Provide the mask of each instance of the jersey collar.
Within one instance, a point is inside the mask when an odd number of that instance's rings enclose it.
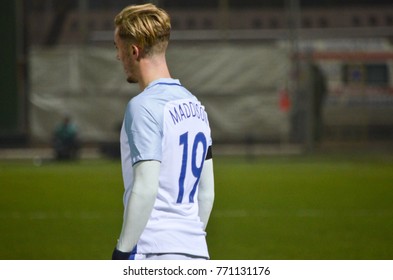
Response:
[[[151,82],[145,89],[145,90],[150,88],[154,86],[159,84],[166,85],[176,85],[180,86],[181,84],[179,80],[178,79],[166,78],[161,78]]]

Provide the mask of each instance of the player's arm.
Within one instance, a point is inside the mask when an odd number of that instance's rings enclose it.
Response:
[[[215,193],[214,192],[214,183],[213,162],[211,150],[211,146],[210,145],[208,152],[202,171],[200,180],[199,185],[198,197],[199,209],[199,216],[204,225],[204,229],[206,228],[213,206]]]
[[[153,161],[141,161],[133,165],[134,173],[134,179],[133,186],[129,201],[125,210],[121,234],[116,247],[112,255],[112,259],[129,259],[132,250],[137,243],[147,223],[152,211],[157,194],[159,182],[160,162],[152,160]]]

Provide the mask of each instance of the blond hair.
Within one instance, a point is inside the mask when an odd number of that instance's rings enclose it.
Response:
[[[165,52],[169,40],[171,27],[169,15],[163,10],[152,4],[144,4],[142,5],[133,5],[125,7],[115,18],[114,22],[118,30],[119,37],[123,40],[136,44],[143,49],[146,55],[158,52]]]

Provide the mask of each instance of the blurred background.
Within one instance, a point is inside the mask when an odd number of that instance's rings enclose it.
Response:
[[[152,2],[167,10],[172,20],[171,40],[167,54],[171,74],[199,98],[208,111],[214,144],[216,200],[207,231],[209,248],[212,259],[393,259],[393,9],[391,0],[157,0]],[[139,86],[127,84],[113,44],[113,18],[125,6],[147,1],[103,0],[1,0],[0,5],[1,21],[0,117],[0,259],[109,259],[121,228],[123,209],[122,201],[123,187],[119,154],[119,131],[126,105],[131,98],[139,93]],[[78,161],[55,161],[80,157]]]
[[[320,0],[243,1],[229,0],[157,0],[152,2],[168,11],[172,20],[171,42],[168,52],[168,62],[173,75],[202,100],[208,110],[215,143],[224,147],[234,145],[257,154],[260,144],[280,150],[289,149],[305,152],[311,152],[325,147],[362,145],[368,147],[385,146],[393,143],[393,10],[390,0]],[[53,134],[56,127],[66,116],[76,125],[81,148],[92,148],[111,156],[118,156],[118,136],[125,106],[130,98],[138,93],[138,87],[127,85],[113,45],[113,18],[125,5],[143,3],[148,1],[102,0],[8,0],[0,2],[3,42],[0,47],[2,56],[0,118],[0,147],[5,148],[49,147],[53,145]]]

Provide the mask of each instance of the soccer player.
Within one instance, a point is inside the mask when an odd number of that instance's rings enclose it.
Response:
[[[203,105],[177,79],[172,79],[168,69],[165,56],[170,34],[170,19],[166,12],[151,4],[127,6],[115,18],[115,27],[114,40],[117,51],[117,59],[122,62],[128,83],[138,83],[141,92],[130,101],[127,105],[120,136],[122,168],[124,187],[124,215],[121,233],[111,259],[209,259],[205,231],[213,205],[214,197],[214,184],[212,154],[211,148],[212,142],[207,113]]]

